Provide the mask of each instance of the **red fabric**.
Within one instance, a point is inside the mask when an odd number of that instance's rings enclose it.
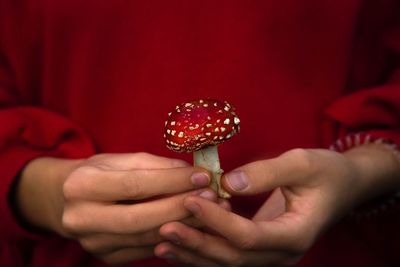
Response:
[[[79,0],[0,0],[0,209],[1,227],[0,266],[17,266],[28,260],[31,266],[101,266],[92,257],[84,253],[76,243],[56,237],[38,237],[26,232],[14,221],[7,199],[10,184],[27,161],[42,154],[66,157],[84,157],[97,152],[128,152],[145,151],[156,154],[189,159],[190,155],[176,154],[166,149],[162,137],[166,113],[178,103],[201,97],[225,99],[234,105],[241,120],[241,134],[220,147],[223,168],[227,170],[256,159],[274,156],[294,147],[326,147],[341,135],[362,130],[400,142],[400,80],[398,68],[400,47],[399,4],[394,0],[374,1],[370,0],[278,1],[205,0],[201,1],[161,0],[131,1]],[[325,235],[297,266],[400,266],[400,259],[394,248],[400,238],[398,232],[399,212],[358,223],[342,222]],[[236,210],[250,214],[264,198],[233,199]],[[164,266],[161,261],[155,260],[151,266]],[[133,266],[150,266],[149,260]],[[379,248],[374,248],[382,239],[386,242]]]

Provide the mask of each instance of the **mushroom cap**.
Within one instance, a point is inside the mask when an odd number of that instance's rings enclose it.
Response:
[[[225,101],[210,99],[201,99],[183,103],[176,107],[169,115],[168,119],[165,123],[164,139],[168,148],[177,152],[192,152],[203,148],[209,146],[217,145],[231,138],[240,131],[240,121],[234,110],[234,107]]]

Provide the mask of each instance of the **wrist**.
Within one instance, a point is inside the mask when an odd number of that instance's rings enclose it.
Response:
[[[75,160],[51,158],[44,157],[35,159],[28,163],[22,171],[16,190],[16,202],[19,213],[24,221],[35,228],[62,233],[61,220],[61,216],[64,202],[62,190],[63,183],[67,176],[82,160]]]
[[[342,153],[352,164],[356,170],[359,187],[358,194],[360,203],[385,194],[388,194],[400,189],[400,161],[396,151],[384,144],[375,143],[356,146]]]

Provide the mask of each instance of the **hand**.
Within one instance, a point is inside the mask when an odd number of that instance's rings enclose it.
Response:
[[[225,175],[223,181],[225,189],[234,195],[251,195],[274,190],[271,196],[258,211],[252,219],[247,219],[236,214],[222,209],[212,202],[192,196],[186,198],[184,204],[197,218],[220,235],[209,234],[189,227],[179,222],[166,223],[160,230],[161,235],[172,242],[164,242],[158,245],[155,250],[156,255],[184,265],[196,266],[285,266],[297,262],[316,240],[328,227],[356,205],[366,199],[400,186],[397,176],[400,172],[399,163],[388,150],[375,145],[354,148],[345,155],[326,150],[306,150],[298,149],[290,151],[275,159],[253,162]]]
[[[50,158],[42,158],[32,161],[23,172],[18,191],[18,198],[21,211],[27,220],[37,226],[54,231],[66,237],[75,239],[81,244],[83,248],[110,264],[119,264],[145,258],[153,255],[153,246],[162,240],[158,232],[159,226],[169,221],[182,220],[192,215],[183,206],[183,199],[190,195],[198,195],[215,200],[217,196],[209,190],[192,190],[209,185],[209,174],[202,169],[190,167],[186,162],[178,160],[160,157],[144,153],[133,154],[100,154],[85,160],[70,160]]]

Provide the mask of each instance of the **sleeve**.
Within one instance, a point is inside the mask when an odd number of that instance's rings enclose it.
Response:
[[[364,53],[363,58],[357,62],[363,70],[365,80],[369,80],[364,86],[360,86],[352,92],[337,100],[328,107],[325,112],[332,123],[329,131],[327,143],[340,140],[335,144],[339,149],[368,142],[372,140],[384,140],[393,142],[398,149],[400,142],[400,20],[398,16],[399,8],[399,2],[393,12],[397,14],[395,19],[391,21],[390,25],[386,23],[385,28],[378,39],[381,43],[373,47],[379,50],[379,61],[366,59],[370,56],[374,57],[373,53],[367,49],[368,53]],[[363,212],[362,216],[348,217],[349,233],[361,240],[371,253],[390,266],[400,266],[400,256],[398,252],[398,246],[400,239],[399,227],[400,223],[400,203],[398,195],[390,195],[372,201],[359,209]],[[380,75],[372,75],[367,69],[377,69],[378,61],[381,68]],[[363,40],[365,45],[373,38],[368,38]],[[373,26],[371,31],[377,30]],[[383,56],[386,63],[382,63]]]
[[[367,33],[357,35],[362,35],[356,43],[354,47],[354,63],[350,71],[351,78],[350,85],[353,92],[339,99],[330,105],[325,111],[326,115],[336,123],[334,133],[330,138],[342,138],[351,133],[361,132],[369,134],[373,138],[382,138],[390,140],[397,144],[400,144],[400,19],[398,15],[400,11],[400,3],[397,2],[391,9],[395,15],[395,19],[389,19],[388,11],[384,12],[381,16],[387,18],[382,22],[377,22],[377,18],[371,21],[364,27],[373,28],[369,32],[366,28]],[[366,16],[371,17],[369,12]]]
[[[0,240],[19,240],[29,238],[35,239],[39,237],[22,227],[16,218],[12,208],[12,196],[10,196],[10,190],[19,173],[27,162],[37,157],[44,156],[50,156],[72,158],[76,158],[85,157],[94,153],[94,151],[91,141],[84,133],[84,132],[70,121],[60,115],[36,106],[23,105],[19,104],[19,100],[11,72],[7,67],[6,60],[0,55]]]

